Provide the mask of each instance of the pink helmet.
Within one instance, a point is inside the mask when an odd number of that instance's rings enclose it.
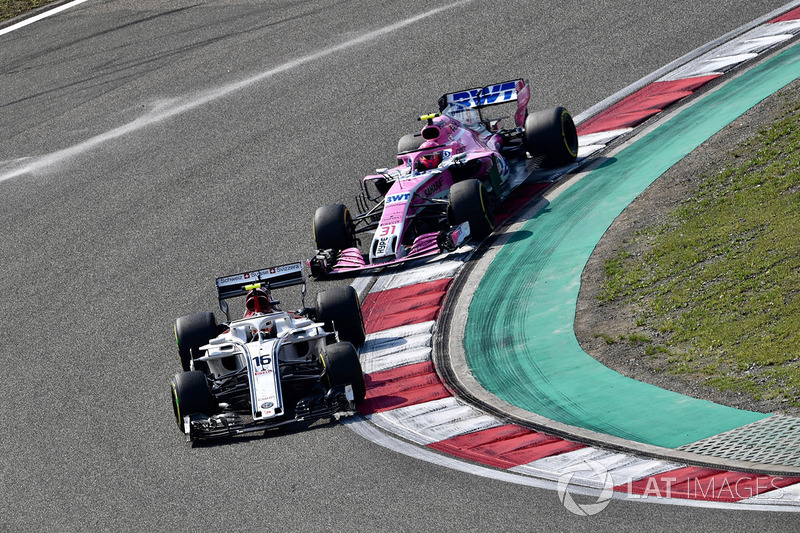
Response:
[[[437,150],[421,154],[417,161],[417,170],[421,171],[433,169],[437,167],[441,164],[443,157],[441,150]],[[430,148],[438,146],[437,142],[430,140],[420,144],[420,150],[424,150]]]

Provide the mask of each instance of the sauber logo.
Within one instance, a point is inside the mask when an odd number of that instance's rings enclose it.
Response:
[[[401,194],[390,195],[386,197],[385,204],[395,203],[398,202],[407,201],[410,197],[410,193],[403,193]]]

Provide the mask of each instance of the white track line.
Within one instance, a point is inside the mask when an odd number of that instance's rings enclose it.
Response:
[[[0,30],[0,35],[6,34],[31,24],[38,21],[56,14],[85,2],[88,0],[76,0],[48,10],[38,15],[25,19],[20,22],[7,27]]]
[[[159,102],[150,111],[128,123],[95,136],[73,146],[45,155],[0,162],[5,168],[0,175],[0,181],[43,170],[71,159],[110,141],[138,131],[231,95],[275,76],[376,39],[448,10],[465,5],[474,0],[465,0],[431,10],[369,32],[350,40],[279,65],[269,70],[242,80],[182,97]]]

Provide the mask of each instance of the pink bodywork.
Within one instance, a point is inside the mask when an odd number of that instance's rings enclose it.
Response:
[[[382,173],[363,177],[365,184],[371,180],[383,180],[388,174],[397,178],[385,195],[383,212],[369,249],[369,256],[365,258],[358,248],[349,248],[341,251],[330,273],[343,273],[389,265],[442,252],[437,241],[438,231],[418,235],[409,247],[401,244],[410,227],[406,220],[429,203],[429,199],[446,199],[454,182],[449,167],[456,161],[452,158],[463,154],[460,164],[477,161],[475,176],[484,176],[494,164],[498,167],[501,181],[507,179],[509,172],[509,165],[500,153],[503,138],[489,130],[482,123],[467,125],[453,117],[446,114],[431,118],[421,132],[427,144],[436,144],[434,147],[399,154],[397,166]],[[529,87],[524,80],[515,80],[517,110],[514,117],[517,126],[523,127],[530,93]],[[424,155],[436,151],[443,152],[443,161],[436,170],[414,171],[420,158]],[[458,239],[463,229],[459,227],[453,230],[451,238]]]

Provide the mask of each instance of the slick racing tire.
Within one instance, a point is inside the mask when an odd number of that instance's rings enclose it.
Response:
[[[420,133],[414,133],[405,135],[399,139],[397,147],[397,153],[399,154],[410,151],[419,149],[421,145],[425,140]]]
[[[337,331],[340,340],[351,343],[357,347],[363,344],[366,336],[360,304],[357,293],[351,285],[327,290],[317,294],[316,305],[316,320],[325,324],[325,330],[330,331]]]
[[[449,211],[452,225],[457,225],[469,221],[470,231],[470,236],[474,239],[479,241],[487,237],[494,230],[494,220],[493,211],[485,188],[479,180],[471,179],[454,183],[450,190],[449,201]]]
[[[177,319],[174,328],[175,337],[183,371],[190,371],[190,362],[196,357],[200,355],[199,350],[200,346],[207,345],[209,340],[217,336],[217,322],[212,312],[203,312],[185,316]]]
[[[527,151],[534,157],[542,157],[541,166],[547,168],[552,168],[566,165],[576,160],[578,149],[578,138],[577,131],[571,116],[562,106],[539,111],[529,115],[525,121],[525,142]]]
[[[321,356],[322,362],[326,369],[330,387],[351,385],[354,393],[355,402],[363,401],[366,395],[366,387],[362,369],[356,349],[350,342],[339,342],[327,346]]]
[[[199,371],[190,371],[177,374],[171,379],[171,386],[173,409],[178,428],[183,432],[183,417],[198,414],[210,416],[216,414],[218,406],[208,387],[205,375]]]
[[[341,204],[331,204],[317,208],[313,223],[313,230],[316,247],[320,250],[330,250],[338,251],[355,246],[354,227],[352,217],[347,207]]]

